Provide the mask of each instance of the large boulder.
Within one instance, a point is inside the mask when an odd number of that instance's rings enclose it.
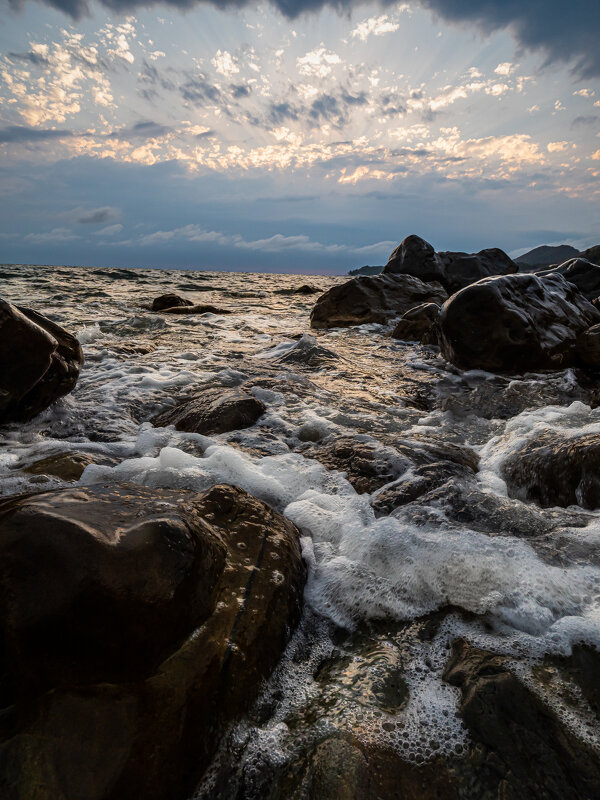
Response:
[[[27,308],[17,307],[0,299],[0,424],[12,421],[28,421],[45,409],[56,400],[72,391],[76,384],[83,361],[82,349],[77,339],[61,327],[37,312]]]
[[[242,388],[221,389],[216,388],[205,390],[196,396],[160,413],[152,421],[155,426],[160,427],[174,425],[177,430],[198,433],[206,435],[223,433],[249,427],[254,424],[266,410],[265,405],[248,391]]]
[[[573,258],[557,266],[550,269],[537,272],[536,274],[541,277],[554,274],[560,274],[571,283],[575,285],[582,294],[590,301],[594,300],[600,296],[600,265],[594,264],[584,258]]]
[[[505,252],[498,248],[489,248],[473,254],[447,251],[436,253],[431,245],[420,237],[415,235],[410,235],[393,251],[383,271],[386,274],[406,274],[415,276],[424,281],[438,281],[450,294],[485,277],[517,273],[518,266]]]
[[[401,317],[407,310],[426,302],[442,303],[448,295],[439,283],[425,283],[417,277],[409,275],[360,276],[344,283],[333,287],[319,297],[311,313],[311,327],[316,328],[327,328],[360,325],[368,323],[386,323],[393,319]]]
[[[596,433],[561,437],[555,434],[545,435],[528,442],[515,452],[504,462],[502,471],[510,496],[533,501],[544,507],[579,505],[588,509],[600,508],[600,434]]]
[[[519,274],[484,279],[454,294],[442,307],[438,321],[441,351],[446,359],[463,369],[481,369],[496,372],[518,372],[562,368],[578,363],[576,348],[577,337],[589,327],[600,322],[600,313],[573,285],[557,274],[544,277],[528,274]]]
[[[119,485],[106,487],[79,488],[5,499],[0,505],[0,580],[2,643],[0,668],[3,710],[0,737],[0,794],[4,800],[74,800],[128,800],[135,795],[148,800],[175,800],[188,797],[214,751],[222,728],[246,710],[277,661],[300,614],[305,571],[301,558],[298,531],[289,521],[239,488],[218,485],[204,494]]]

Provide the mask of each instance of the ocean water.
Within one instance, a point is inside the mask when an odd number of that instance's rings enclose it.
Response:
[[[547,431],[563,436],[600,431],[600,415],[572,371],[507,379],[476,371],[463,373],[445,362],[434,348],[399,342],[381,325],[311,332],[308,317],[316,296],[289,293],[307,281],[323,291],[344,278],[199,272],[16,266],[0,267],[1,296],[17,304],[31,306],[79,336],[86,359],[76,390],[28,424],[7,426],[0,434],[0,494],[60,487],[59,480],[22,471],[35,460],[66,451],[89,453],[97,463],[86,467],[81,484],[131,481],[150,486],[203,490],[220,481],[237,484],[281,511],[299,527],[309,572],[303,620],[257,706],[263,710],[237,725],[226,746],[246,768],[246,786],[254,786],[258,798],[265,766],[293,760],[300,742],[350,728],[357,737],[396,749],[405,758],[420,762],[439,754],[460,752],[469,739],[456,712],[458,693],[441,679],[452,641],[458,636],[511,658],[525,681],[546,654],[568,654],[575,643],[586,642],[600,648],[600,513],[577,508],[544,510],[508,496],[501,465],[526,442]],[[430,493],[386,516],[376,516],[368,494],[357,494],[342,472],[328,470],[310,455],[316,441],[330,441],[346,435],[379,447],[401,482],[413,467],[395,447],[453,444],[471,447],[480,459],[468,524],[449,513],[443,494]],[[210,437],[151,426],[152,416],[203,386],[236,386],[245,382],[268,410],[253,428]],[[229,310],[232,314],[168,315],[150,313],[143,306],[165,291]],[[561,706],[560,696],[548,699],[583,738],[599,744],[584,703]],[[434,636],[424,639],[415,634],[417,621],[443,611]],[[407,691],[401,699],[380,690],[401,673]],[[198,796],[208,796],[226,752],[222,751]],[[500,513],[488,514],[486,502],[499,503]]]

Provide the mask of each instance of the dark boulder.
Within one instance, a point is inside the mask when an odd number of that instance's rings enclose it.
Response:
[[[57,324],[31,309],[14,306],[0,299],[0,424],[13,421],[28,421],[45,409],[56,400],[72,391],[76,384],[83,361],[82,349],[77,339]]]
[[[576,344],[576,351],[579,358],[584,365],[594,368],[600,367],[600,323],[592,326],[583,332],[577,337]]]
[[[221,389],[215,388],[206,390],[176,406],[159,413],[152,421],[156,427],[165,427],[173,424],[177,430],[210,435],[249,427],[254,424],[266,410],[265,405],[248,391],[242,388]]]
[[[585,744],[560,717],[510,671],[505,659],[474,647],[459,639],[455,644],[444,674],[445,681],[461,689],[460,715],[474,742],[467,759],[476,769],[480,797],[519,798],[523,800],[555,799],[582,800],[600,796],[600,755],[589,745]]]
[[[473,254],[449,251],[436,253],[430,244],[416,235],[409,235],[392,253],[383,271],[387,274],[406,274],[415,276],[426,282],[436,281],[442,284],[448,293],[453,293],[468,285],[486,277],[516,273],[518,266],[505,252],[498,248],[489,248]]]
[[[297,529],[282,516],[238,488],[220,485],[203,494],[124,485],[73,489],[5,499],[0,505],[0,581],[2,604],[0,794],[4,800],[39,798],[45,800],[127,800],[136,795],[148,800],[174,800],[187,797],[212,756],[224,726],[245,712],[280,656],[300,613],[305,576]]]
[[[554,274],[560,274],[571,283],[575,285],[582,294],[590,301],[594,300],[600,296],[600,265],[595,264],[583,258],[573,258],[557,266],[547,270],[536,272],[537,275],[542,277]]]
[[[600,312],[589,303],[577,289],[560,275],[553,275],[542,278],[528,274],[518,274],[485,279],[463,289],[451,297],[442,307],[438,321],[441,351],[446,359],[463,369],[479,369],[500,372],[515,372],[563,368],[577,363],[576,341],[579,334],[600,321]]]
[[[507,485],[510,496],[535,502],[543,507],[579,505],[588,509],[600,508],[600,434],[586,434],[561,437],[553,433],[528,442],[519,450],[511,454],[502,467],[502,473]]]
[[[435,331],[435,324],[439,316],[440,308],[436,303],[425,303],[408,310],[398,322],[391,335],[394,338],[406,341],[415,341],[424,344],[437,344],[437,335]]]
[[[395,318],[401,317],[408,310],[426,302],[442,303],[448,296],[440,284],[432,283],[428,284],[415,277],[408,275],[389,275],[361,276],[333,287],[319,297],[311,313],[311,327],[316,328],[327,328],[360,325],[368,323],[386,323]]]
[[[193,305],[190,300],[185,299],[178,295],[170,293],[167,293],[155,298],[152,303],[151,310],[156,312],[177,307],[188,307]]]

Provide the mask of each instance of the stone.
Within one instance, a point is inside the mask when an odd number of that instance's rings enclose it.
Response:
[[[589,367],[596,368],[600,368],[600,323],[597,323],[578,335],[576,342],[576,351],[579,358],[583,364]]]
[[[372,323],[386,323],[401,316],[410,309],[427,302],[441,303],[448,297],[442,286],[436,283],[425,283],[418,278],[408,275],[398,275],[388,274],[375,276],[361,276],[333,287],[319,297],[311,313],[311,327],[316,328],[344,327]]]
[[[573,258],[557,266],[547,270],[536,272],[537,275],[541,277],[554,274],[561,274],[564,278],[577,287],[580,292],[590,301],[594,300],[600,296],[600,265],[594,264],[584,258]]]
[[[133,795],[149,800],[182,800],[188,796],[212,757],[224,727],[246,711],[279,658],[300,615],[305,574],[297,529],[287,519],[238,488],[218,485],[203,494],[126,485],[78,488],[2,499],[0,503],[0,544],[3,648],[1,658],[2,736],[0,746],[0,794],[4,800],[74,800],[129,800]]]
[[[77,339],[57,324],[31,309],[15,306],[0,299],[0,423],[28,421],[40,413],[58,399],[71,392],[76,385],[83,362],[83,352]]]
[[[600,321],[600,312],[560,275],[553,275],[542,278],[531,274],[517,274],[484,279],[454,294],[442,307],[438,323],[442,356],[462,369],[477,369],[498,372],[516,373],[531,370],[549,370],[563,368],[578,363],[575,344],[579,334]]]
[[[156,312],[171,309],[177,307],[188,307],[193,305],[190,301],[176,294],[168,293],[155,298],[152,303],[151,310]]]
[[[81,476],[88,465],[96,463],[94,458],[90,455],[85,453],[69,452],[55,454],[35,461],[22,468],[24,472],[34,475],[47,475],[58,478],[65,481],[77,481]]]
[[[243,388],[234,388],[228,389],[214,388],[205,390],[192,398],[162,412],[152,419],[152,423],[157,427],[165,427],[173,424],[177,430],[207,435],[223,433],[249,427],[255,423],[266,410],[265,404]]]
[[[511,454],[503,464],[502,471],[510,496],[534,502],[543,507],[579,505],[587,509],[600,508],[600,434],[581,434],[561,437],[554,432],[529,441],[519,450]]]
[[[445,280],[445,271],[441,258],[436,254],[432,245],[417,235],[408,235],[391,254],[387,263],[383,270],[383,274],[402,274],[414,276],[425,282],[438,282],[443,284]]]
[[[209,304],[190,304],[190,305],[170,307],[162,310],[162,314],[179,315],[188,315],[209,313],[221,315],[226,314],[231,314],[232,311],[214,306]]]
[[[435,332],[435,324],[439,316],[440,308],[436,303],[425,303],[411,309],[405,313],[396,325],[391,335],[394,338],[406,341],[414,341],[426,344],[437,344],[437,335]]]

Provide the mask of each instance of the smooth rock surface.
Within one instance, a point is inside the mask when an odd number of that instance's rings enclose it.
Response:
[[[580,292],[589,300],[592,301],[600,296],[600,265],[594,264],[584,258],[573,258],[553,268],[546,270],[537,272],[537,276],[544,276],[554,274],[561,274],[564,278],[577,287]]]
[[[3,640],[1,694],[4,712],[0,738],[0,794],[4,800],[129,800],[135,796],[150,800],[186,799],[214,751],[224,725],[247,710],[262,682],[276,663],[300,614],[305,573],[296,528],[272,509],[234,486],[216,486],[204,494],[119,485],[73,489],[5,499],[0,505],[0,540]]]
[[[495,372],[517,372],[563,368],[577,363],[576,339],[586,329],[600,321],[600,312],[571,284],[560,275],[553,275],[541,278],[535,275],[520,274],[484,279],[454,294],[442,307],[439,319],[440,343],[443,356],[461,369],[480,369]]]
[[[394,338],[406,341],[414,341],[426,344],[437,344],[437,335],[434,329],[435,324],[439,316],[440,308],[436,303],[425,303],[411,309],[405,313],[396,325],[391,335]]]
[[[32,309],[17,307],[0,299],[0,424],[13,421],[23,422],[30,420],[58,399],[71,392],[76,384],[83,361],[83,352],[77,339],[61,327]]]
[[[165,427],[173,424],[177,430],[205,434],[217,434],[248,427],[254,424],[266,410],[265,405],[248,391],[242,388],[221,389],[215,388],[205,390],[196,396],[160,413],[152,421],[156,427]]]
[[[360,276],[340,285],[336,285],[319,297],[311,313],[311,327],[316,328],[344,327],[372,323],[386,323],[395,318],[400,317],[408,310],[426,302],[442,303],[448,296],[441,285],[434,283],[425,283],[418,278],[408,275],[379,275],[377,276]]]

